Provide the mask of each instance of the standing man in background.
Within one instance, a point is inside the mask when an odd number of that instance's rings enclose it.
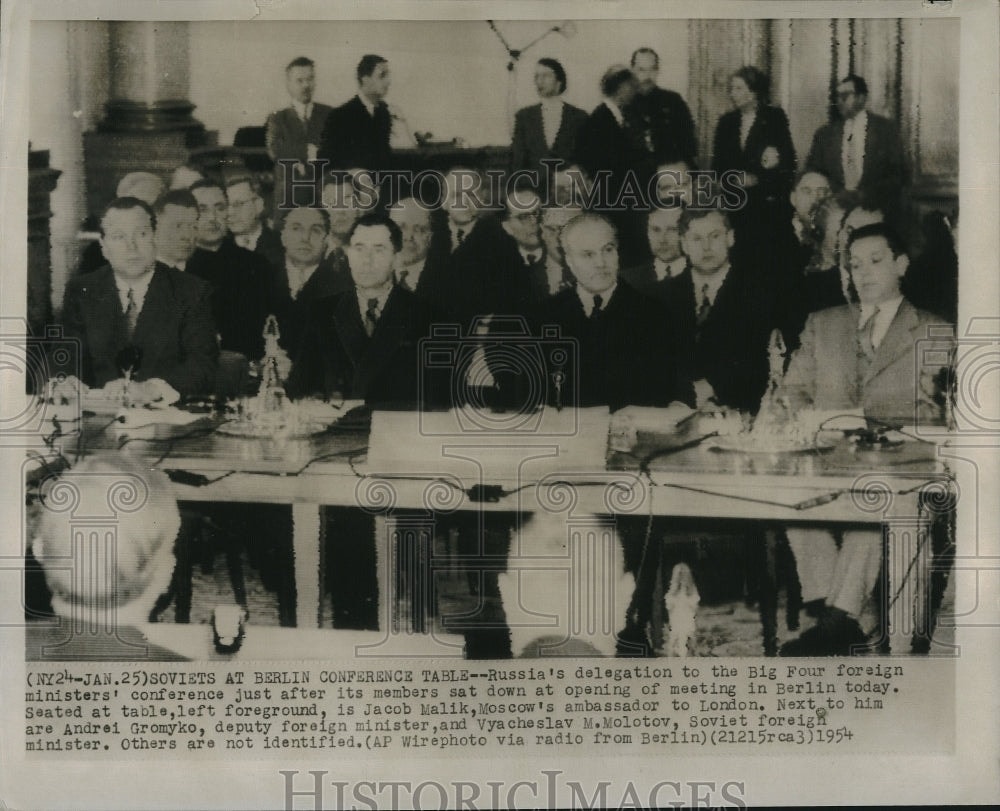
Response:
[[[313,101],[315,86],[315,69],[313,60],[301,55],[289,63],[285,71],[287,90],[291,99],[291,106],[269,114],[266,126],[266,145],[270,157],[276,161],[275,173],[274,213],[273,218],[277,224],[284,199],[285,167],[277,161],[284,159],[297,161],[294,167],[295,179],[304,180],[310,176],[306,162],[315,158],[327,118],[333,108]],[[309,195],[308,187],[296,188],[296,195]],[[302,199],[297,201],[287,200],[288,207],[295,203],[308,204],[310,200]]]
[[[820,127],[815,133],[807,161],[807,168],[820,172],[827,178],[833,193],[847,193],[846,207],[859,203],[869,208],[881,208],[891,221],[900,206],[900,193],[905,181],[905,171],[902,147],[896,124],[888,119],[867,111],[868,87],[864,78],[849,74],[838,85],[836,97],[840,120]]]
[[[679,93],[658,86],[659,56],[651,47],[641,47],[632,54],[630,66],[636,78],[638,92],[627,111],[627,116],[639,133],[649,155],[651,166],[679,161],[685,161],[693,167],[697,152],[694,122],[687,104]]]
[[[391,168],[391,153],[390,140],[392,125],[392,115],[385,101],[390,85],[389,64],[384,57],[368,53],[360,61],[357,68],[358,93],[347,102],[331,111],[319,141],[318,158],[329,160],[329,168],[346,170],[357,167],[363,167],[374,174]]]

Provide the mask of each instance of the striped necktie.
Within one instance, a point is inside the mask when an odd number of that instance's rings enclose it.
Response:
[[[134,334],[137,322],[139,310],[135,298],[133,288],[130,287],[127,292],[127,299],[125,311],[125,315],[128,332],[128,336],[131,340]]]
[[[365,314],[365,331],[370,338],[373,334],[378,320],[378,298],[370,298],[367,302],[367,308]]]

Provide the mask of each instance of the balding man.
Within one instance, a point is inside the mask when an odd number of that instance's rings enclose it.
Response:
[[[613,224],[603,216],[586,213],[575,218],[563,228],[561,239],[567,265],[577,285],[544,301],[537,311],[536,321],[539,326],[558,325],[562,338],[575,339],[579,354],[575,364],[547,368],[547,390],[550,404],[589,406],[608,405],[613,411],[628,405],[664,407],[675,401],[693,404],[693,392],[682,376],[676,340],[664,307],[655,300],[644,297],[619,277],[618,241]]]

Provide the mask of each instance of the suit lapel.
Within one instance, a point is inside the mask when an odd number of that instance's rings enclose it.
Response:
[[[914,308],[904,299],[900,304],[898,310],[881,342],[878,347],[864,379],[866,384],[883,371],[902,356],[913,351],[914,345],[918,336],[914,335],[919,326],[919,318]]]
[[[369,339],[364,329],[356,293],[352,290],[346,292],[338,298],[333,315],[335,329],[348,358],[355,369],[360,364]]]
[[[105,271],[96,271],[93,285],[90,285],[91,313],[94,319],[94,326],[105,338],[105,342],[95,338],[90,340],[95,346],[104,345],[113,347],[115,351],[127,342],[128,338],[123,309],[118,294],[113,271],[108,266]]]
[[[161,346],[164,339],[168,340],[171,333],[167,322],[173,320],[176,316],[174,302],[166,272],[158,266],[154,271],[137,321],[132,343],[149,348]]]
[[[373,334],[369,340],[360,362],[355,364],[353,391],[367,393],[371,386],[372,381],[397,351],[403,339],[403,327],[405,323],[405,306],[404,297],[397,288],[393,288],[388,297],[383,311],[379,317]]]

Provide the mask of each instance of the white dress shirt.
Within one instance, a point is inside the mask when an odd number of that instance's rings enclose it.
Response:
[[[657,281],[662,281],[668,277],[672,278],[681,274],[687,266],[687,257],[682,255],[668,263],[658,258],[654,258],[653,268]]]
[[[312,113],[314,104],[310,102],[304,105],[300,102],[293,100],[292,102],[292,106],[298,116],[304,123],[307,122]]]
[[[850,190],[856,190],[860,181],[863,169],[868,119],[867,112],[863,110],[852,118],[845,120],[842,145],[842,166],[844,171],[845,189]]]
[[[692,268],[692,276],[695,292],[695,308],[697,312],[701,305],[704,292],[708,299],[710,306],[714,306],[717,295],[729,272],[731,267],[728,263],[713,274],[701,274]]]
[[[559,97],[543,99],[541,105],[541,109],[544,138],[547,146],[551,149],[559,130],[563,113],[564,102]]]
[[[288,280],[289,291],[292,298],[296,299],[301,290],[318,268],[318,264],[305,268],[301,268],[286,260],[285,267]]]
[[[585,315],[589,318],[593,312],[595,303],[594,298],[595,295],[600,295],[602,300],[600,309],[601,313],[605,311],[617,287],[617,282],[608,289],[598,294],[591,293],[585,290],[582,286],[578,285],[575,289],[584,309]]]
[[[115,281],[123,312],[127,311],[128,301],[128,293],[131,288],[137,316],[141,313],[143,305],[154,271],[151,270],[141,277],[134,279],[126,279],[115,274]]]
[[[256,249],[257,243],[262,233],[262,226],[258,225],[254,230],[246,234],[240,235],[234,235],[234,240],[238,246],[252,252]]]
[[[870,304],[861,306],[858,326],[859,330],[864,329],[869,319],[874,314],[874,323],[871,333],[872,347],[877,349],[886,335],[902,301],[902,294],[893,298],[883,301],[876,305]]]

